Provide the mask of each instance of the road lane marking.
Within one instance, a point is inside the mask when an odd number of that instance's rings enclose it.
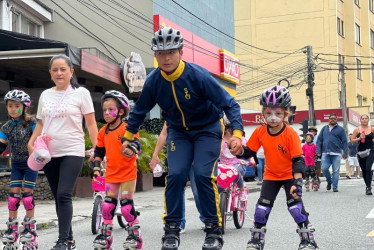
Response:
[[[374,218],[374,208],[367,214],[366,218]]]
[[[365,236],[369,237],[374,237],[374,230],[372,231]]]

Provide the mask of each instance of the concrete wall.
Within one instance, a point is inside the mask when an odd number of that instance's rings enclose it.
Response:
[[[45,24],[45,38],[66,42],[77,47],[96,47],[105,54],[120,62],[133,51],[140,54],[146,67],[153,67],[153,54],[150,48],[150,42],[153,32],[153,27],[152,23],[153,17],[152,1],[139,1],[133,0],[121,1],[118,6],[108,1],[91,0],[85,5],[78,1],[55,1],[57,5],[48,0],[40,0],[46,5],[55,11],[55,19],[53,23]]]

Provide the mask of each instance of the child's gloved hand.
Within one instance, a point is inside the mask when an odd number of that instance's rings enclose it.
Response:
[[[153,170],[153,176],[156,177],[161,177],[163,173],[163,169],[162,168],[158,163]]]

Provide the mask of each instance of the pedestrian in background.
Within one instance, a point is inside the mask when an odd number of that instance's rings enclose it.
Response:
[[[36,248],[38,247],[36,240],[36,228],[34,216],[35,204],[33,194],[37,178],[38,172],[33,170],[28,167],[27,163],[28,155],[27,144],[36,126],[36,120],[26,113],[31,103],[30,96],[22,90],[15,89],[10,91],[5,95],[4,99],[10,120],[3,125],[0,130],[0,155],[6,149],[9,143],[11,154],[11,164],[10,191],[8,199],[8,203],[9,217],[7,223],[7,229],[2,236],[2,242],[8,246],[17,244],[17,241],[20,236],[20,242]],[[26,211],[26,215],[22,223],[24,228],[20,235],[18,230],[19,226],[17,218],[18,210],[21,200]]]
[[[349,167],[348,172],[346,176],[349,179],[351,179],[353,173],[356,169],[356,177],[359,178],[360,178],[360,174],[359,165],[357,157],[357,151],[358,143],[356,139],[352,137],[352,133],[349,134],[348,153],[348,165]]]
[[[163,117],[167,123],[168,165],[168,173],[165,191],[165,211],[163,218],[165,225],[164,230],[165,234],[162,238],[162,250],[177,249],[180,242],[180,224],[183,217],[183,194],[191,167],[193,168],[202,213],[205,218],[205,231],[206,235],[202,250],[215,249],[221,249],[223,245],[221,226],[222,221],[218,207],[219,197],[214,172],[219,155],[222,141],[223,129],[221,120],[225,112],[233,129],[233,136],[231,140],[231,148],[235,151],[241,150],[241,138],[243,134],[243,126],[240,111],[240,107],[234,99],[212,76],[207,70],[195,64],[182,61],[183,49],[183,39],[180,31],[166,26],[155,32],[151,44],[152,49],[159,66],[148,75],[141,94],[129,116],[127,130],[122,148],[123,153],[132,141],[146,115],[157,103],[161,107]]]
[[[360,167],[362,171],[364,181],[366,185],[366,189],[365,194],[368,195],[372,195],[372,189],[371,185],[372,177],[372,173],[371,169],[374,161],[374,150],[373,146],[374,136],[374,128],[369,125],[369,116],[365,114],[360,117],[360,126],[353,131],[352,135],[353,141],[358,143],[357,152],[357,156]]]
[[[327,182],[327,190],[331,190],[331,184],[333,187],[333,191],[338,193],[338,185],[340,168],[341,158],[347,159],[347,152],[348,148],[347,137],[344,128],[337,124],[337,116],[334,112],[329,115],[329,124],[324,126],[321,131],[318,137],[317,143],[317,147],[316,152],[317,156],[322,156],[322,170]],[[332,179],[329,169],[331,165],[333,172]]]
[[[74,185],[82,167],[85,154],[85,146],[83,126],[83,117],[85,121],[93,147],[96,145],[98,131],[95,118],[93,103],[89,92],[86,88],[80,87],[73,76],[74,70],[70,58],[65,55],[56,55],[51,58],[49,65],[49,72],[53,81],[55,86],[42,92],[39,101],[36,119],[37,117],[38,121],[35,130],[28,144],[29,152],[33,151],[34,143],[37,137],[43,133],[49,138],[48,146],[52,159],[44,168],[45,173],[55,200],[56,209],[58,220],[59,235],[56,244],[52,249],[56,250],[75,249],[75,243],[71,226],[73,212],[72,199],[72,194]],[[52,111],[57,105],[58,107],[47,131],[42,130],[50,118]]]
[[[315,169],[316,177],[318,181],[319,185],[321,183],[320,179],[321,173],[321,157],[316,157],[315,162]],[[318,129],[314,126],[308,128],[308,132],[309,132],[313,133],[314,137],[313,142],[316,146],[318,138]]]
[[[262,185],[263,180],[263,176],[265,165],[265,157],[263,147],[261,146],[257,152],[257,157],[258,161],[257,168],[258,181],[257,183],[258,185]]]
[[[312,188],[316,191],[318,191],[319,185],[317,177],[316,179],[315,168],[316,147],[316,146],[313,142],[314,137],[313,133],[309,132],[305,134],[305,142],[306,142],[302,147],[303,152],[306,166],[305,175],[305,185],[306,191],[309,191],[310,182],[309,179],[311,176],[312,180]]]

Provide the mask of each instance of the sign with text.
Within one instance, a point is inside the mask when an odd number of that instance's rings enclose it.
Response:
[[[129,93],[140,92],[141,92],[145,82],[146,78],[146,71],[140,55],[134,52],[131,52],[131,56],[130,57],[125,59],[121,64],[120,69],[120,75],[121,81],[124,87],[128,89]]]
[[[239,59],[237,58],[232,54],[226,50],[222,49],[220,49],[220,77],[234,83],[238,84],[240,80],[240,70]]]

